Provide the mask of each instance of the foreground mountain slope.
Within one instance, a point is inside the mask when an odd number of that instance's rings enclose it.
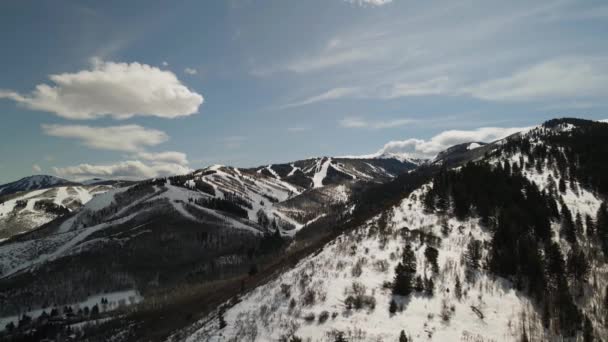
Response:
[[[453,171],[441,170],[427,184],[403,198],[399,203],[346,233],[271,282],[227,303],[189,328],[174,334],[171,340],[201,341],[306,340],[317,341],[352,340],[357,341],[398,340],[401,332],[413,340],[450,340],[454,339],[482,341],[551,340],[576,337],[588,340],[607,336],[608,267],[606,263],[608,230],[606,215],[603,166],[599,166],[606,143],[598,138],[607,134],[608,125],[562,120],[550,122],[525,134],[515,135],[486,150],[478,161]],[[593,141],[597,149],[592,153],[582,147]],[[596,171],[588,170],[591,165],[601,168]],[[408,285],[403,288],[404,276]]]

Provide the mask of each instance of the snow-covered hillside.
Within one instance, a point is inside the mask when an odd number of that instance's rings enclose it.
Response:
[[[103,193],[111,189],[111,186],[104,185],[94,186],[78,186],[62,186],[23,192],[10,196],[4,196],[0,204],[0,240],[8,238],[16,234],[26,232],[49,222],[61,215],[77,209],[84,205],[96,195]]]
[[[0,195],[6,195],[18,192],[35,190],[38,189],[43,189],[61,185],[70,185],[77,184],[67,180],[52,176],[48,175],[35,175],[33,176],[25,177],[17,181],[10,183],[5,184],[0,186]]]
[[[287,182],[305,189],[322,187],[328,185],[334,185],[349,181],[383,182],[391,179],[402,173],[413,169],[423,161],[406,158],[396,155],[383,154],[378,156],[342,157],[330,157],[312,158],[284,164],[272,164],[253,169],[258,173],[265,174],[276,179]]]
[[[398,341],[403,331],[410,341],[477,341],[564,340],[556,318],[547,318],[544,309],[513,281],[492,274],[487,263],[494,233],[476,215],[459,220],[448,211],[429,211],[424,204],[425,195],[434,185],[429,182],[403,199],[400,203],[329,243],[321,251],[302,260],[292,269],[279,275],[273,280],[225,303],[216,310],[193,325],[174,334],[169,341],[339,341],[341,336],[348,341]],[[551,220],[550,229],[551,240],[558,244],[567,272],[573,272],[570,257],[583,246],[591,278],[567,280],[576,306],[585,319],[575,336],[581,340],[589,334],[599,337],[607,335],[605,301],[608,296],[605,290],[608,279],[608,265],[597,254],[598,245],[593,234],[593,219],[582,224],[580,218],[595,217],[602,203],[602,197],[558,168],[562,167],[551,155],[543,159],[529,157],[530,153],[537,154],[534,146],[548,143],[544,138],[555,133],[566,134],[577,127],[570,123],[548,128],[540,127],[511,138],[531,150],[525,153],[500,147],[509,145],[509,140],[498,142],[484,150],[485,158],[475,154],[464,159],[488,162],[496,167],[518,167],[519,172],[542,192],[554,198],[562,220]],[[415,273],[417,277],[412,294],[404,296],[394,294],[395,271],[406,248],[411,248],[415,256]],[[577,218],[576,243],[569,239],[564,229],[565,211]],[[471,151],[481,147],[464,144],[461,149]],[[478,251],[476,262],[472,261],[471,250]],[[436,252],[437,266],[433,266],[433,248]],[[569,159],[564,150],[564,161]]]
[[[219,311],[184,332],[174,336],[174,340],[200,341],[270,341],[294,335],[310,341],[333,341],[338,332],[343,332],[348,341],[397,341],[402,329],[415,340],[445,341],[450,340],[500,341],[517,339],[520,335],[522,322],[528,326],[533,322],[539,338],[542,332],[530,302],[507,281],[476,271],[468,281],[464,255],[467,245],[472,238],[484,241],[489,239],[488,232],[479,226],[477,220],[458,221],[454,219],[446,220],[450,231],[446,237],[442,235],[443,217],[425,213],[420,199],[423,189],[413,193],[396,208],[387,213],[388,223],[384,231],[379,230],[379,216],[325,247],[322,252],[302,261],[293,269],[267,284],[238,299],[233,307],[228,303],[223,317],[227,324],[225,328],[219,329]],[[393,296],[390,288],[384,285],[393,281],[393,271],[406,244],[411,244],[416,254],[418,276],[434,280],[433,295],[423,292],[407,297]],[[438,272],[434,272],[424,254],[428,246],[438,248]],[[351,296],[364,300],[361,306],[349,304]],[[388,312],[391,300],[395,301],[398,308],[395,313]],[[460,295],[456,289],[457,278],[461,285]]]

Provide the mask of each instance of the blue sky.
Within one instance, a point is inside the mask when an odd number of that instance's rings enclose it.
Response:
[[[553,117],[572,116],[605,120],[608,103],[608,46],[604,41],[608,26],[608,5],[603,1],[508,1],[303,0],[252,1],[7,1],[0,3],[0,76],[0,184],[39,172],[75,179],[93,177],[143,178],[182,172],[216,163],[249,166],[327,155],[359,155],[385,151],[406,153],[414,157],[429,157],[451,144],[471,140],[490,140]]]

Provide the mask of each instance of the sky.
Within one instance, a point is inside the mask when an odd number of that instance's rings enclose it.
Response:
[[[608,102],[608,4],[604,1],[491,1],[324,0],[106,1],[0,1],[0,184],[33,174],[50,174],[70,179],[85,179],[94,177],[139,179],[180,173],[214,164],[245,167],[322,156],[363,155],[390,152],[428,158],[452,144],[470,141],[489,141],[555,117],[607,118]]]

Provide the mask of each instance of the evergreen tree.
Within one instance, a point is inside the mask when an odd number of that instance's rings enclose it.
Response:
[[[403,329],[400,333],[399,342],[408,342],[408,339]]]
[[[584,228],[581,214],[579,213],[581,212],[577,212],[575,220],[575,228],[576,234],[582,234],[584,230]]]
[[[589,317],[585,317],[583,331],[583,341],[586,342],[592,342],[594,341],[593,330],[593,326],[591,321]]]
[[[561,213],[562,217],[561,228],[561,233],[568,242],[572,243],[576,243],[576,234],[575,227],[574,223],[572,219],[572,215],[567,205],[562,202],[562,208]]]
[[[462,297],[462,286],[458,274],[456,277],[454,291],[456,297],[459,301]]]
[[[394,299],[391,299],[390,303],[389,304],[389,313],[391,314],[395,314],[397,310],[397,305]]]
[[[432,271],[437,274],[439,270],[438,263],[437,258],[438,260],[438,250],[435,248],[431,246],[427,246],[425,250],[425,257],[427,261],[427,262],[431,264]]]
[[[467,281],[472,281],[474,278],[475,271],[479,269],[480,265],[480,261],[482,256],[481,241],[475,239],[471,239],[468,244],[465,252],[465,256],[466,272]]]
[[[580,248],[574,247],[569,252],[566,264],[567,272],[571,278],[573,282],[578,282],[576,281],[585,282],[588,280],[589,271],[590,267],[586,257],[584,253]]]
[[[223,305],[221,306],[220,307],[218,313],[219,329],[222,329],[226,327],[227,325],[227,324],[224,318],[225,311],[225,307]]]
[[[414,288],[416,292],[420,292],[424,291],[424,287],[422,278],[419,274],[418,276],[416,276],[415,284]]]
[[[424,282],[425,294],[428,296],[433,296],[434,292],[434,283],[432,279],[433,278],[427,278],[425,275]]]
[[[560,192],[565,193],[566,191],[566,185],[565,181],[563,177],[560,177],[558,185],[559,189]]]
[[[595,226],[593,220],[591,216],[587,214],[585,218],[586,233],[589,238],[590,238],[595,235]]]
[[[608,209],[606,203],[607,202],[603,202],[600,207],[597,214],[596,223],[596,232],[600,241],[601,246],[604,253],[607,258],[608,256]]]
[[[404,249],[401,262],[396,266],[395,271],[395,278],[393,284],[393,293],[397,295],[407,296],[411,293],[412,289],[412,285],[416,271],[416,258],[414,252],[408,243]]]

